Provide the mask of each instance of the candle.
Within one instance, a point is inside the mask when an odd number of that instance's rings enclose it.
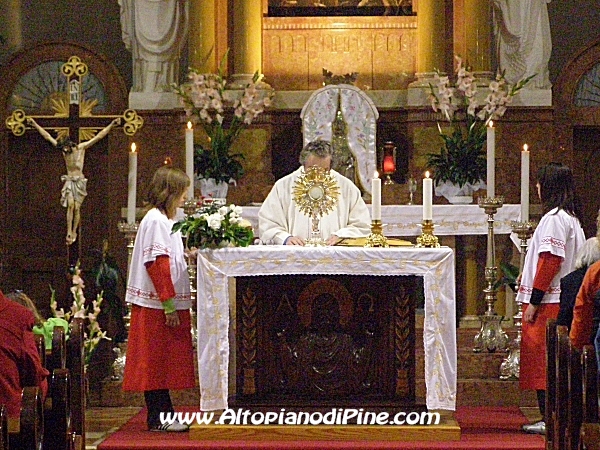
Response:
[[[372,181],[372,219],[381,221],[381,180],[379,176],[378,172],[375,172]]]
[[[495,197],[495,130],[493,126],[493,122],[490,120],[487,130],[487,182],[486,180],[487,188],[487,197],[491,198]]]
[[[432,220],[432,180],[430,177],[429,171],[427,171],[423,180],[423,220]]]
[[[188,122],[185,137],[185,141],[186,159],[185,161],[186,173],[190,179],[190,185],[188,189],[188,198],[190,199],[194,198],[194,133],[191,122]]]
[[[131,150],[129,153],[129,161],[128,184],[128,191],[127,214],[127,222],[130,224],[135,223],[136,219],[136,211],[137,167],[137,159],[136,144],[132,142],[131,146]]]
[[[521,221],[525,222],[529,220],[529,181],[530,159],[530,155],[527,144],[523,144],[523,150],[521,153]]]

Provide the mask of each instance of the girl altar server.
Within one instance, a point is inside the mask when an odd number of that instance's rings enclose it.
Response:
[[[150,208],[139,225],[132,256],[126,295],[126,301],[132,304],[131,323],[124,376],[123,389],[131,391],[143,391],[147,408],[147,425],[151,431],[187,431],[189,427],[178,422],[160,424],[160,413],[173,413],[174,409],[170,398],[169,389],[195,388],[194,359],[189,310],[191,306],[190,288],[181,233],[171,233],[177,208],[182,206],[185,201],[190,180],[183,171],[169,166],[163,166],[156,171],[151,182],[147,198]]]
[[[575,256],[586,241],[578,216],[578,211],[576,206],[573,175],[570,168],[560,163],[550,163],[540,169],[537,175],[537,189],[544,213],[530,241],[523,268],[517,299],[524,304],[520,361],[520,389],[536,389],[541,415],[545,417],[546,364],[545,326],[548,318],[556,318],[559,310],[560,279],[575,269]],[[523,425],[523,430],[530,433],[545,434],[545,420],[533,424]]]

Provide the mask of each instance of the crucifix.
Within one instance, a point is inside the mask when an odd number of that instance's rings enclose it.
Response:
[[[82,79],[88,72],[88,66],[76,56],[72,56],[61,68],[61,72],[67,79],[68,92],[65,93],[68,98],[52,99],[52,107],[55,112],[54,116],[27,116],[23,110],[17,109],[6,120],[6,124],[16,136],[22,136],[30,126],[36,130],[55,147],[61,149],[68,173],[60,178],[64,183],[61,192],[61,204],[67,208],[67,225],[66,243],[69,247],[76,241],[80,220],[80,207],[87,193],[86,185],[87,181],[83,173],[85,150],[107,135],[113,127],[120,126],[123,121],[123,132],[132,137],[143,124],[143,120],[134,110],[128,109],[121,115],[112,115],[92,116],[91,112],[98,102],[97,99],[83,99],[81,93]],[[75,141],[71,139],[71,131],[78,133]],[[55,138],[48,130],[55,130]]]

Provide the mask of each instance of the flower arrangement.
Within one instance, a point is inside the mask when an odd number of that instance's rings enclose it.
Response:
[[[433,177],[436,185],[447,181],[462,187],[468,184],[475,185],[486,177],[486,157],[483,147],[486,140],[486,128],[490,121],[502,117],[513,98],[527,83],[531,77],[522,80],[512,86],[507,83],[502,73],[489,83],[489,93],[481,105],[478,99],[474,75],[464,66],[461,58],[457,55],[456,81],[452,84],[448,76],[435,75],[436,88],[430,84],[430,101],[434,112],[442,112],[452,127],[451,134],[445,134],[438,122],[439,135],[445,143],[439,154],[427,154],[428,166],[434,170]]]
[[[226,91],[226,80],[223,74],[223,66],[226,59],[227,53],[221,62],[218,73],[201,74],[196,69],[191,69],[188,75],[190,82],[182,85],[172,85],[174,92],[181,98],[187,116],[191,117],[193,122],[200,124],[209,138],[209,147],[195,146],[194,169],[196,174],[201,178],[213,178],[218,182],[222,181],[227,182],[240,179],[244,172],[241,162],[243,154],[229,154],[230,147],[237,138],[244,127],[251,124],[270,104],[274,93],[273,89],[259,89],[261,77],[257,72],[250,83],[243,90],[241,96],[236,96],[234,91]]]
[[[81,318],[87,320],[87,328],[84,339],[85,365],[88,365],[95,350],[101,339],[111,340],[106,335],[106,331],[102,331],[97,319],[103,299],[102,293],[97,295],[97,299],[92,302],[92,312],[89,312],[83,292],[85,286],[81,274],[80,265],[76,265],[72,273],[72,281],[73,285],[70,289],[73,296],[73,302],[69,311],[65,312],[63,308],[57,309],[56,295],[55,290],[51,288],[51,297],[50,306],[53,316],[63,318],[70,323],[72,318]]]
[[[242,207],[232,204],[228,206],[211,203],[201,207],[198,212],[174,224],[172,232],[179,231],[187,238],[187,248],[217,248],[231,245],[245,247],[253,242],[254,236],[251,223],[242,218]]]

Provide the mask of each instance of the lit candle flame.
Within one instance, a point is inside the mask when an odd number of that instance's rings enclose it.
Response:
[[[523,147],[523,151],[526,151],[527,153],[528,149],[528,144],[524,144]]]
[[[491,128],[493,128],[493,121],[490,120],[488,126]]]
[[[374,177],[375,179],[379,178],[379,175],[377,171],[374,172]]]
[[[425,172],[425,177],[428,178],[430,178],[430,172],[428,171]]]
[[[192,129],[192,125],[191,121],[188,121],[187,123],[187,127],[188,129]]]
[[[133,143],[131,145],[131,152],[134,153],[136,152],[136,145],[137,144]]]

